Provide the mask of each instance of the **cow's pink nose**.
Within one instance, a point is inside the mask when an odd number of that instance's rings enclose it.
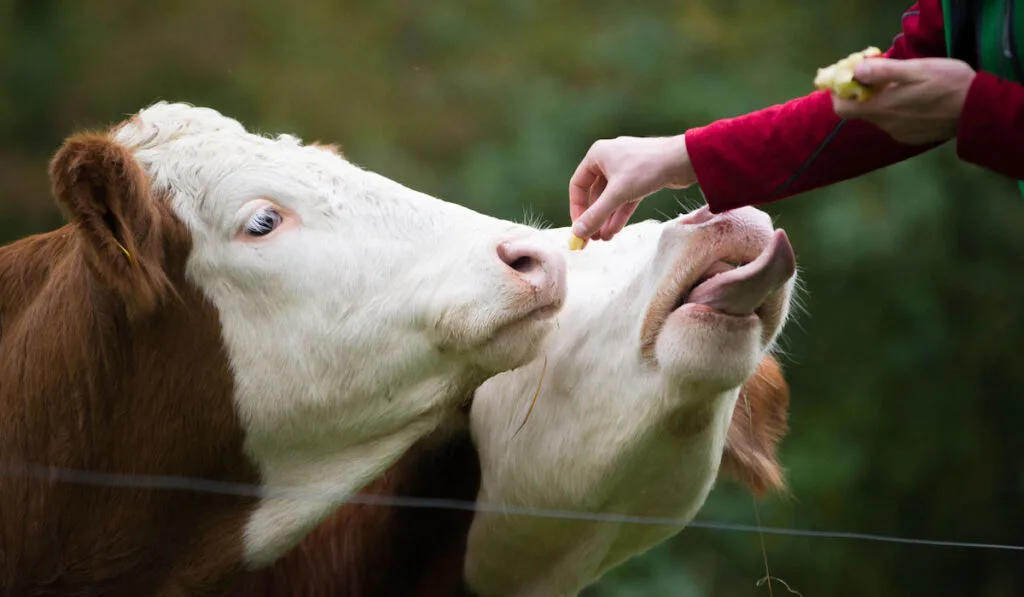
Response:
[[[689,225],[698,225],[708,221],[716,217],[715,214],[712,214],[708,206],[704,205],[698,209],[685,215],[679,220],[680,224]]]
[[[527,238],[506,242],[498,245],[497,254],[501,261],[514,271],[515,275],[529,282],[537,288],[559,294],[564,293],[566,273],[566,261],[562,254],[540,242],[534,239]]]
[[[757,229],[772,229],[771,217],[765,212],[754,207],[747,206],[730,210],[719,214],[712,214],[706,205],[678,219],[679,223],[685,225],[700,225],[715,220],[732,220],[736,223]]]

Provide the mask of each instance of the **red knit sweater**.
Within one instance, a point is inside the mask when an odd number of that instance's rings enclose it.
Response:
[[[817,92],[740,117],[722,120],[686,132],[687,150],[708,205],[714,213],[737,207],[767,203],[858,176],[919,154],[940,145],[911,146],[897,142],[873,124],[859,120],[841,120],[834,112],[829,92]],[[1024,86],[979,71],[968,92],[956,136],[957,154],[960,159],[1024,181]],[[946,56],[941,0],[921,0],[903,15],[901,32],[885,55],[897,59]]]

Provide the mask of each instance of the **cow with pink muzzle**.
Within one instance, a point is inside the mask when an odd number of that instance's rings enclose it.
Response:
[[[755,491],[783,488],[782,473],[774,458],[774,448],[785,428],[788,391],[771,353],[789,314],[795,280],[795,255],[784,231],[774,229],[768,214],[750,207],[715,216],[703,208],[668,222],[642,222],[628,226],[610,241],[590,243],[584,251],[567,252],[569,293],[556,330],[541,349],[548,362],[534,410],[525,426],[519,427],[544,368],[543,360],[493,377],[477,390],[471,414],[471,433],[480,458],[482,480],[477,500],[490,506],[505,504],[535,508],[671,518],[687,522],[699,511],[722,469],[737,476]],[[679,528],[510,515],[489,511],[477,513],[470,529],[464,566],[465,582],[474,595],[573,595],[613,567],[678,532]],[[570,232],[560,229],[546,232],[564,241]]]

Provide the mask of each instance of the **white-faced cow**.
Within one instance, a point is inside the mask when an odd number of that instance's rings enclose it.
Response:
[[[569,293],[556,330],[541,348],[542,359],[489,379],[476,392],[464,431],[444,430],[420,442],[365,491],[367,495],[477,501],[489,509],[478,513],[349,503],[273,566],[248,576],[227,594],[234,597],[534,596],[574,595],[614,566],[677,533],[680,527],[568,520],[489,512],[500,505],[692,520],[722,472],[740,481],[757,495],[785,487],[775,448],[787,430],[789,390],[772,350],[789,314],[795,280],[795,258],[784,232],[774,229],[766,213],[749,207],[714,217],[704,208],[666,223],[646,222],[631,225],[609,242],[590,243],[584,251],[567,253]],[[520,430],[543,372],[543,382],[532,414]],[[548,231],[553,240],[566,241],[567,229]]]
[[[270,138],[248,133],[238,122],[209,109],[160,102],[106,132],[72,136],[51,161],[52,190],[71,221],[58,230],[25,238],[0,250],[0,466],[0,595],[216,595],[237,572],[273,562],[354,492],[386,470],[410,445],[444,425],[485,378],[533,359],[565,297],[565,260],[535,231],[429,197],[352,165],[335,152],[285,136]],[[280,487],[314,493],[319,499],[219,495],[200,491],[74,485],[9,474],[23,464],[129,475],[161,475]]]

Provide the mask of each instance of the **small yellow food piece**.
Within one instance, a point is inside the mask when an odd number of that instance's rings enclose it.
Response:
[[[876,47],[869,47],[863,51],[854,53],[832,65],[818,70],[813,84],[817,89],[831,91],[841,98],[846,99],[854,99],[858,101],[864,101],[871,96],[873,89],[854,80],[854,70],[857,64],[870,57],[880,55],[881,51]]]
[[[581,250],[586,246],[587,240],[578,237],[573,234],[570,239],[569,246],[570,251],[574,251]]]

